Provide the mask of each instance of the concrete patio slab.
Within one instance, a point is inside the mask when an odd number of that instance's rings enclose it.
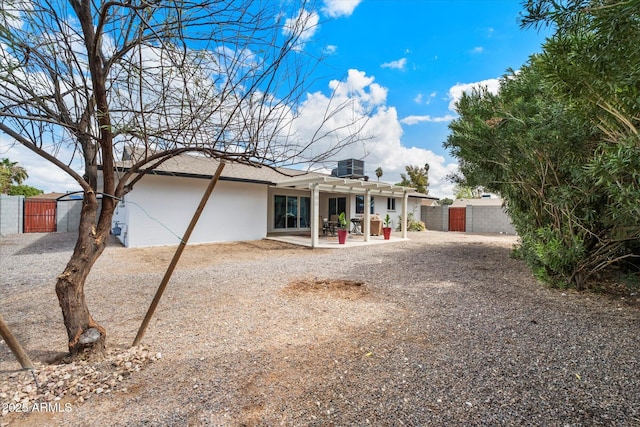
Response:
[[[407,238],[403,238],[392,235],[389,240],[384,240],[383,236],[370,236],[369,241],[365,242],[363,235],[354,235],[350,234],[345,244],[338,244],[338,236],[332,237],[320,237],[319,242],[316,248],[342,249],[357,246],[362,246],[400,242],[410,240]],[[279,236],[275,235],[271,235],[266,237],[268,239],[307,247],[311,247],[311,240],[310,236],[294,235],[285,235]]]

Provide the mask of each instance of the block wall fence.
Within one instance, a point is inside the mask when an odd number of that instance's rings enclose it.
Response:
[[[466,205],[466,233],[497,233],[516,234],[516,231],[505,209],[499,206],[478,206]],[[421,206],[421,218],[428,230],[441,231],[449,231],[449,206]]]

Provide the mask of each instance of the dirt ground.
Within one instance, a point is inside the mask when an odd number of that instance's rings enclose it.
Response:
[[[427,232],[410,234],[410,241],[341,250],[314,250],[267,240],[250,242],[191,246],[186,250],[139,348],[129,348],[153,295],[176,247],[126,249],[112,243],[95,266],[85,288],[94,319],[107,328],[110,353],[102,363],[47,366],[45,362],[65,350],[66,337],[53,286],[73,248],[73,235],[10,236],[0,239],[0,312],[38,367],[34,375],[21,371],[5,343],[0,341],[0,426],[67,425],[161,426],[166,425],[587,425],[640,425],[639,360],[640,313],[637,300],[549,289],[537,282],[522,263],[509,257],[515,236]]]

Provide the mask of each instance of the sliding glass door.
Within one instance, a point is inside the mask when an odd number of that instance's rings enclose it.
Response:
[[[306,229],[310,228],[310,197],[300,196],[294,196],[274,195],[274,229]]]

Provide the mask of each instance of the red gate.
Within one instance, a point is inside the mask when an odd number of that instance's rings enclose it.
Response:
[[[464,232],[466,231],[466,210],[465,206],[460,208],[449,208],[448,213],[449,211],[449,231]]]
[[[57,228],[56,225],[56,210],[57,204],[56,200],[38,199],[25,199],[24,204],[24,233],[55,232]]]

